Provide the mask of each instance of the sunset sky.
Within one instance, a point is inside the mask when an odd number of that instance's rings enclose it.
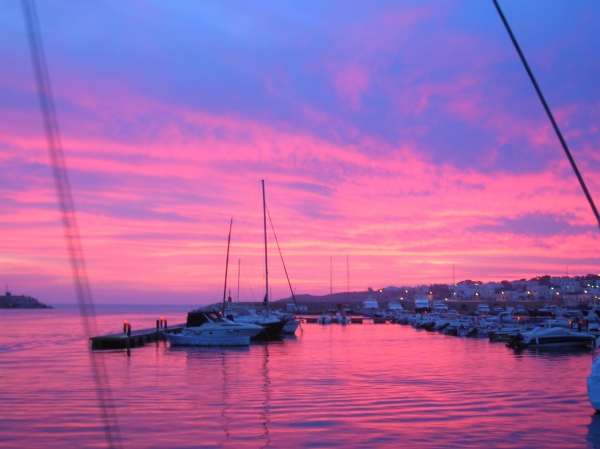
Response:
[[[508,280],[531,276],[600,273],[600,229],[491,1],[186,1],[170,2],[112,1],[37,1],[42,36],[94,297],[100,303],[152,302],[202,304],[221,300],[229,220],[233,217],[229,284],[236,296],[238,263],[241,258],[241,300],[261,300],[264,294],[261,179],[265,179],[267,203],[295,292],[326,295],[330,288],[330,261],[333,257],[333,292],[347,290],[346,256],[349,260],[350,290],[428,283],[451,283],[453,264],[457,280]],[[29,294],[48,304],[75,301],[36,92],[21,3],[15,0],[0,3],[0,280],[15,294]],[[600,2],[589,0],[503,1],[499,2],[540,84],[595,200],[600,203]],[[270,234],[270,276],[274,300],[290,295],[272,234]]]

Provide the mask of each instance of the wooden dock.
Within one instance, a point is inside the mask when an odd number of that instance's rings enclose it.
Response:
[[[127,349],[142,346],[147,343],[165,340],[164,333],[169,332],[179,333],[185,326],[185,324],[178,324],[173,326],[163,327],[158,326],[154,328],[143,329],[132,331],[129,326],[129,332],[124,332],[94,337],[90,337],[90,348],[94,350]]]

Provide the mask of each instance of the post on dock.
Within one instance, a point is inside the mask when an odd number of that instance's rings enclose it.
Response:
[[[130,356],[131,338],[131,325],[128,321],[124,321],[123,328],[123,332],[127,335],[126,342],[127,355]]]

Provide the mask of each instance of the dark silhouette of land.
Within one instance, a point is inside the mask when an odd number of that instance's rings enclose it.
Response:
[[[5,295],[0,297],[0,307],[5,309],[9,308],[30,309],[51,309],[52,307],[44,304],[40,302],[36,299],[30,296],[20,295],[15,296],[7,291]]]

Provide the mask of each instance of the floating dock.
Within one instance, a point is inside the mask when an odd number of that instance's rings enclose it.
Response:
[[[179,324],[167,327],[166,323],[159,325],[159,320],[157,320],[157,326],[154,328],[142,329],[131,332],[131,327],[128,322],[124,322],[124,332],[94,337],[90,337],[90,348],[94,350],[127,349],[142,346],[149,342],[162,341],[165,339],[164,334],[166,332],[180,333],[186,324]]]

